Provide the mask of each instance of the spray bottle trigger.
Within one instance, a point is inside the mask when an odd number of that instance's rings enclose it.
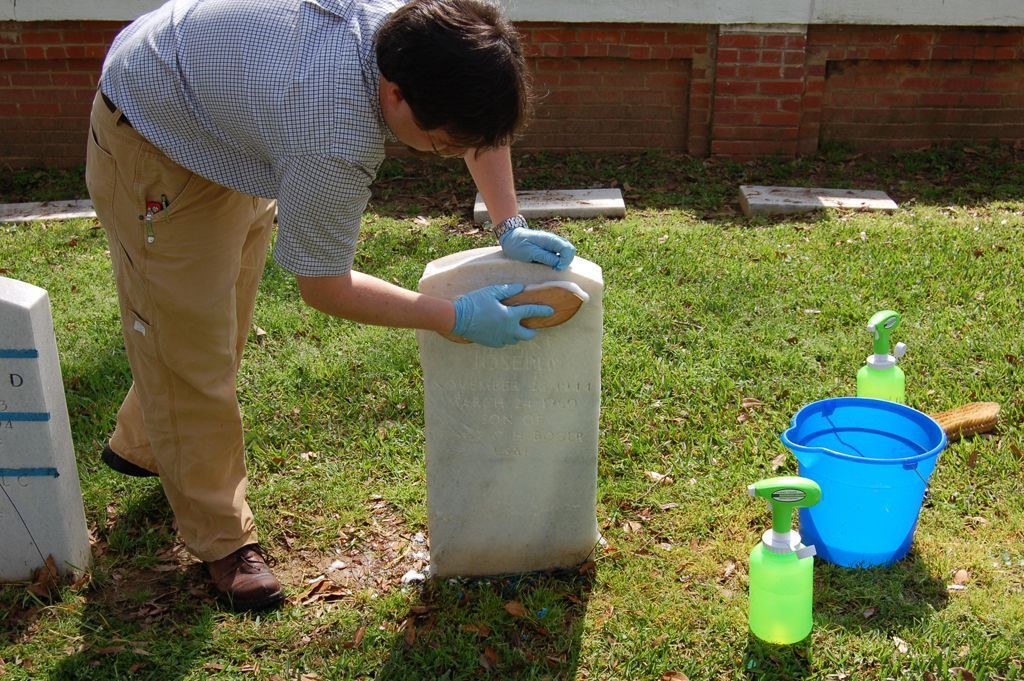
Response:
[[[813,544],[812,546],[805,546],[796,550],[796,554],[798,559],[810,558],[817,555],[816,548]]]

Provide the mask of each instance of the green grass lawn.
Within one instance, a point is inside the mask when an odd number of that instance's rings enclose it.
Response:
[[[424,567],[426,523],[422,382],[413,332],[366,327],[324,316],[302,305],[292,277],[271,263],[265,272],[239,388],[246,420],[251,504],[290,598],[281,610],[252,617],[220,611],[205,589],[201,568],[178,544],[158,481],[121,478],[98,459],[129,381],[103,232],[93,220],[0,225],[0,273],[49,290],[95,563],[89,577],[42,601],[21,583],[0,587],[0,677],[11,679],[735,679],[1015,679],[1024,678],[1024,333],[1024,154],[1006,147],[977,147],[859,159],[836,150],[803,161],[738,164],[664,155],[523,157],[517,169],[521,188],[622,187],[628,202],[624,220],[555,220],[541,224],[575,241],[580,256],[600,264],[606,277],[597,519],[608,544],[582,572],[402,585],[405,572]],[[760,643],[747,633],[747,554],[771,522],[765,503],[746,496],[747,483],[798,469],[778,437],[801,405],[855,392],[855,374],[870,351],[867,318],[886,307],[904,315],[894,340],[906,342],[907,404],[930,413],[978,400],[1002,404],[997,431],[953,444],[939,458],[909,557],[890,567],[858,571],[816,563],[814,630],[805,643],[782,648]],[[393,162],[386,164],[365,222],[357,268],[414,289],[425,262],[455,251],[492,244],[468,219],[473,185],[455,163]],[[737,212],[738,183],[885,189],[901,206],[894,214],[831,212],[786,219],[748,219]],[[0,200],[37,200],[29,174],[0,186]],[[39,181],[74,192],[81,182],[47,174]],[[672,484],[654,483],[647,472],[668,474]]]

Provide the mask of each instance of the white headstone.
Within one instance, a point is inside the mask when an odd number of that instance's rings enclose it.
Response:
[[[28,580],[51,554],[60,573],[84,571],[92,562],[79,479],[74,454],[48,295],[45,289],[0,276],[0,548],[0,582]]]
[[[451,299],[479,287],[500,283],[538,284],[550,281],[574,282],[590,296],[577,313],[562,325],[540,330],[533,340],[501,349],[452,342],[433,332],[417,332],[424,377],[427,475],[431,570],[434,576],[483,576],[572,567],[589,559],[599,539],[596,504],[603,282],[601,267],[578,256],[566,272],[557,272],[546,266],[515,262],[504,257],[498,248],[482,248],[454,254],[428,264],[418,286],[421,292]]]

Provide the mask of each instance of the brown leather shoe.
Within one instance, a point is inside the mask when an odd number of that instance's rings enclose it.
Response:
[[[238,612],[274,608],[284,601],[284,589],[268,567],[268,559],[262,547],[257,544],[252,544],[241,548],[221,559],[205,563],[213,586],[219,600],[230,608]]]

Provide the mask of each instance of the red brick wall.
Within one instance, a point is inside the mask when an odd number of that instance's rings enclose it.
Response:
[[[604,149],[635,150],[659,148],[703,155],[707,154],[710,107],[710,55],[715,33],[714,28],[682,25],[630,24],[556,24],[524,23],[519,25],[540,100],[535,121],[516,148],[525,149]]]
[[[654,148],[737,158],[777,155],[784,157],[814,154],[823,142],[840,141],[860,150],[879,151],[949,142],[998,140],[1024,143],[1024,28],[937,28],[841,26],[765,27],[745,32],[729,27],[658,24],[568,24],[525,22],[520,25],[540,99],[535,122],[516,148],[523,150],[584,149],[622,151]],[[74,165],[83,162],[88,113],[103,56],[123,22],[0,22],[0,168]]]
[[[715,156],[748,157],[775,155],[791,157],[797,154],[799,127],[804,105],[806,34],[800,31],[750,33],[722,32],[717,44],[711,152]]]
[[[808,43],[808,94],[820,99],[820,106],[805,106],[806,126],[802,133],[808,151],[821,142],[841,141],[863,151],[924,147],[936,143],[997,140],[1007,142],[1024,141],[1024,29],[942,29],[810,28]]]
[[[89,112],[103,57],[122,23],[69,21],[65,22],[0,22],[0,167],[70,166],[83,162]]]

